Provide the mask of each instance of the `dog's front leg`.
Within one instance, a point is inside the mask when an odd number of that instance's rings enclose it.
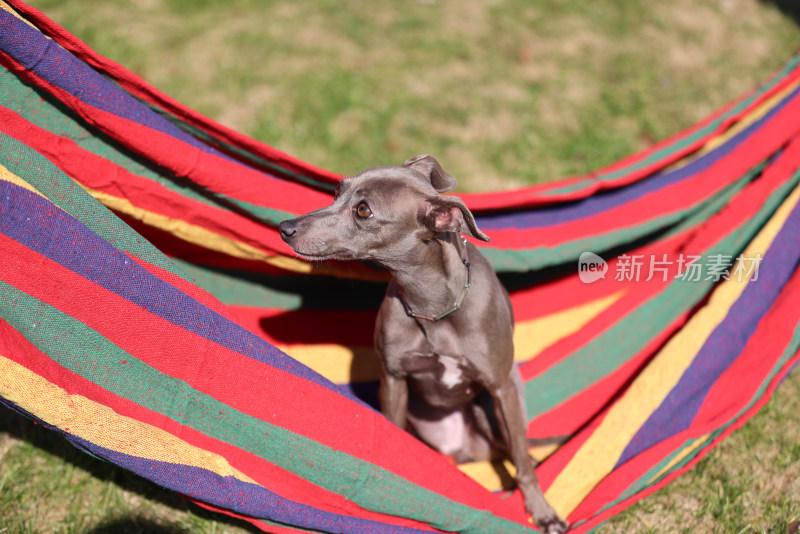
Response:
[[[501,425],[511,458],[517,469],[517,483],[523,494],[526,508],[533,516],[534,521],[546,533],[560,534],[566,532],[568,525],[555,511],[546,500],[541,490],[535,470],[534,463],[527,450],[527,441],[525,435],[525,424],[522,414],[518,392],[513,382],[509,380],[502,385],[492,391],[497,413],[498,421]]]
[[[391,421],[401,428],[405,428],[407,419],[408,401],[408,386],[405,377],[397,377],[385,372],[381,375],[381,381],[379,391],[379,400],[382,413]]]

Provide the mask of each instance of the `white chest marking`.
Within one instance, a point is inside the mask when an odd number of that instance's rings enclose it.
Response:
[[[444,371],[441,378],[441,383],[450,388],[454,387],[460,384],[463,380],[462,373],[458,360],[454,358],[446,356],[439,356],[438,360],[444,367]]]

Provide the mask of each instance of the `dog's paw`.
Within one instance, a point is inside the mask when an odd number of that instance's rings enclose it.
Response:
[[[535,520],[537,527],[542,530],[545,534],[563,534],[567,532],[569,528],[569,524],[558,516],[554,514],[547,517]]]
[[[562,534],[568,531],[570,524],[562,519],[556,511],[546,500],[541,491],[533,491],[526,495],[526,508],[531,514],[531,518],[541,532],[548,534]]]

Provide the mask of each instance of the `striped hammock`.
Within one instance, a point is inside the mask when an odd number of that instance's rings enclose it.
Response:
[[[328,204],[339,178],[223,127],[186,108],[98,54],[20,0],[0,2],[0,367],[0,401],[62,434],[76,446],[209,507],[244,519],[269,532],[520,532],[532,530],[509,463],[455,465],[385,420],[375,408],[378,366],[370,347],[374,320],[387,275],[370,264],[311,264],[298,260],[278,237],[278,222]],[[800,338],[800,94],[800,58],[794,58],[768,82],[683,133],[592,175],[514,191],[462,196],[492,242],[480,245],[510,291],[516,317],[516,356],[525,385],[529,437],[546,497],[578,532],[586,532],[677,477],[759,409],[797,361]]]

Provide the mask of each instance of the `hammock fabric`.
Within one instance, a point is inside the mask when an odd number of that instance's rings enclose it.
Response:
[[[311,265],[298,260],[280,240],[275,227],[281,220],[328,204],[339,178],[227,129],[187,109],[96,53],[37,11],[16,0],[0,9],[0,324],[0,396],[4,402],[62,434],[76,446],[207,506],[245,519],[269,532],[520,532],[532,529],[507,464],[455,465],[386,421],[374,408],[378,365],[370,350],[373,322],[387,275],[373,266],[359,263]],[[590,176],[509,192],[463,196],[492,242],[480,245],[510,290],[517,319],[515,339],[529,417],[529,437],[554,445],[533,448],[546,498],[583,533],[677,477],[759,409],[797,361],[800,338],[800,171],[800,59],[796,58],[767,83],[681,134]]]

